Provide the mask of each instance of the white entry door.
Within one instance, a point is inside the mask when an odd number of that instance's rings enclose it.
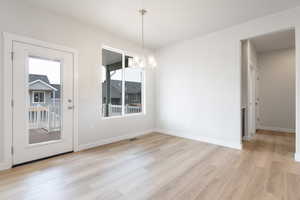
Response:
[[[13,42],[13,51],[14,55],[13,62],[13,164],[15,165],[67,152],[73,151],[73,64],[73,54],[66,52],[48,48],[20,42]]]

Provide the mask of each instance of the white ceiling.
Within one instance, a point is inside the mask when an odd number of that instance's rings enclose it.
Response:
[[[292,30],[288,30],[277,32],[272,33],[256,37],[251,39],[251,40],[253,43],[257,52],[260,53],[276,50],[283,49],[291,48],[295,48],[295,30],[291,29]]]
[[[144,7],[149,11],[146,16],[145,23],[145,34],[147,47],[155,49],[183,40],[202,35],[215,31],[256,18],[293,7],[300,6],[300,0],[83,0],[24,0],[28,2],[66,16],[70,16],[90,24],[97,25],[109,32],[126,39],[136,42],[138,41],[139,21],[137,9]]]

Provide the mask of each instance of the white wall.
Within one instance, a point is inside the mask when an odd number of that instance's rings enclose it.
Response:
[[[154,125],[154,100],[153,71],[147,71],[147,95],[146,99],[147,103],[147,115],[143,116],[134,116],[123,119],[101,120],[100,105],[101,107],[101,50],[102,44],[136,53],[140,52],[138,46],[124,40],[115,37],[105,32],[94,27],[82,24],[72,19],[64,17],[31,7],[23,5],[22,1],[12,0],[0,0],[0,32],[8,32],[34,38],[40,40],[70,47],[79,51],[79,143],[81,147],[87,147],[91,144],[109,140],[116,137],[122,137],[125,135],[139,133],[153,129]],[[0,165],[3,158],[3,116],[3,87],[3,42],[1,38],[0,43],[0,75],[1,79],[0,92],[0,125],[1,129],[0,136]]]
[[[242,57],[242,65],[241,63],[242,71],[242,107],[246,107],[248,102],[248,93],[247,95],[248,88],[247,84],[248,85],[247,81],[248,81],[247,77],[248,65],[251,65],[255,67],[257,66],[257,53],[255,47],[251,41],[252,40],[244,40],[246,41],[242,41],[242,53],[241,51]]]
[[[243,41],[242,42],[242,47],[241,57],[242,55],[241,62],[242,62],[241,67],[242,67],[241,72],[241,78],[242,80],[241,85],[241,89],[242,95],[241,100],[242,108],[246,108],[247,106],[247,101],[248,103],[247,96],[248,98],[247,91],[247,85],[248,85],[247,81],[247,77],[248,59],[248,47],[249,41],[247,40]]]
[[[258,60],[257,56],[257,52],[255,47],[252,41],[248,40],[248,66],[246,66],[250,69],[247,71],[249,73],[251,69],[251,75],[247,76],[248,80],[247,78],[248,85],[252,84],[251,85],[252,91],[249,86],[247,89],[248,97],[247,99],[248,103],[247,105],[248,125],[249,123],[247,136],[249,139],[256,134],[256,120],[257,116],[256,107],[255,102],[256,104],[256,99],[257,93],[256,95],[257,87],[256,89],[257,83],[256,85],[257,69],[257,60]]]
[[[258,59],[257,55],[257,52],[255,47],[252,41],[251,43],[251,40],[248,40],[249,42],[249,59],[248,57],[249,61],[249,64],[251,64],[255,66],[256,68]]]
[[[242,61],[241,65],[242,69],[241,82],[241,107],[246,109],[245,112],[245,128],[244,139],[249,139],[256,133],[254,133],[256,129],[255,130],[256,109],[252,110],[253,115],[250,116],[250,108],[249,103],[251,102],[255,102],[256,94],[251,94],[250,96],[250,88],[249,90],[250,85],[248,73],[249,73],[250,66],[254,68],[254,72],[256,77],[257,61],[257,53],[255,47],[252,42],[249,39],[242,42]],[[254,86],[253,83],[251,87],[255,87],[256,85]],[[252,100],[248,99],[252,97]],[[256,88],[253,89],[256,91]]]
[[[258,61],[260,69],[259,94],[260,101],[259,108],[260,124],[260,128],[270,130],[274,130],[294,132],[295,128],[295,49],[283,49],[259,54]]]
[[[201,37],[196,38],[179,43],[162,49],[157,53],[158,57],[159,69],[157,77],[157,128],[164,132],[185,137],[197,139],[234,147],[239,148],[241,139],[241,117],[240,113],[241,103],[241,46],[240,41],[252,37],[292,27],[296,28],[297,46],[300,46],[300,20],[300,7],[258,19]],[[299,152],[300,142],[299,137],[297,137],[297,152]],[[297,64],[297,74],[300,78],[299,69],[299,64]],[[299,119],[300,110],[298,106],[297,119]],[[298,61],[300,57],[299,50],[296,56]],[[299,95],[300,86],[296,91]],[[300,85],[298,78],[297,85]]]

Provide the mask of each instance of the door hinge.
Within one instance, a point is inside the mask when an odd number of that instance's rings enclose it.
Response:
[[[11,107],[14,107],[14,100],[11,100]]]
[[[14,149],[15,148],[11,147],[11,152],[12,156],[14,153]]]
[[[11,58],[13,61],[14,57],[14,52],[11,52]]]

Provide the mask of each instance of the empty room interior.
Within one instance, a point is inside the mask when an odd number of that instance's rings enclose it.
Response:
[[[300,96],[300,1],[296,0],[185,0],[134,0],[130,1],[104,0],[0,0],[0,199],[7,200],[185,200],[300,200],[300,194]]]

